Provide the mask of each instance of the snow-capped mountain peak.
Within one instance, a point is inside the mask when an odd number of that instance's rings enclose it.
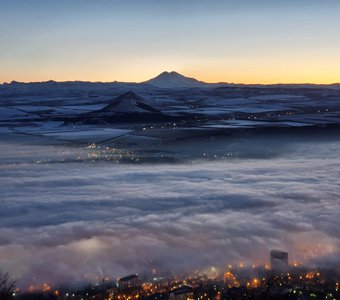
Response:
[[[201,81],[199,81],[193,78],[187,77],[178,73],[174,71],[169,72],[165,71],[156,77],[145,82],[143,82],[157,87],[165,88],[169,88],[190,87],[198,87],[204,85],[205,85],[205,83]]]

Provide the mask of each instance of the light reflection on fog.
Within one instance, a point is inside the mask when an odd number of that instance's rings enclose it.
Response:
[[[198,142],[194,145],[196,156],[189,158],[188,151],[190,144],[186,143],[178,144],[178,148],[167,146],[168,153],[181,153],[183,160],[179,159],[174,163],[149,163],[125,163],[91,157],[91,151],[104,155],[98,148],[33,143],[1,140],[0,178],[1,205],[0,216],[0,265],[21,277],[19,284],[26,285],[34,275],[38,280],[57,282],[70,280],[77,281],[104,273],[111,276],[120,276],[133,272],[144,272],[152,269],[176,271],[183,269],[192,270],[212,264],[217,265],[241,261],[250,263],[267,262],[270,249],[277,248],[289,251],[291,257],[311,264],[335,262],[339,254],[340,198],[339,174],[340,170],[340,143],[336,140],[310,141],[282,141],[278,143],[272,140],[240,140],[229,145],[220,140],[208,145]],[[241,154],[228,159],[210,157],[223,150]],[[142,153],[136,153],[142,157],[147,157]],[[207,152],[207,158],[200,155]]]

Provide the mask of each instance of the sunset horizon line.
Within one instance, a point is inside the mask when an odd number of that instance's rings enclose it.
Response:
[[[116,80],[118,79],[110,80],[105,80],[83,79],[54,79],[52,78],[39,80],[19,80],[13,79],[9,81],[0,81],[0,85],[9,85],[15,83],[29,84],[34,83],[45,83],[50,82],[63,83],[70,82],[99,83],[107,84],[112,83],[140,84],[146,83],[148,81],[159,76],[164,73],[176,73],[183,76],[187,78],[194,79],[204,84],[218,84],[241,85],[303,85],[339,85],[340,81],[329,81],[325,82],[315,81],[281,81],[270,82],[266,81],[250,82],[238,82],[223,80],[216,81],[212,81],[201,79],[193,75],[182,74],[185,72],[179,72],[175,70],[165,70],[150,78],[145,79],[140,81],[128,80]]]

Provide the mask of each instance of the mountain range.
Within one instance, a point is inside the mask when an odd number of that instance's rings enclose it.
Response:
[[[166,71],[149,80],[142,82],[138,83],[132,82],[100,82],[78,81],[70,81],[60,82],[52,80],[40,82],[32,82],[26,83],[15,81],[10,82],[12,83],[6,83],[0,84],[0,87],[12,87],[19,88],[23,87],[42,88],[50,88],[52,89],[56,87],[67,88],[71,87],[74,88],[90,87],[95,85],[106,86],[113,85],[117,86],[122,85],[142,85],[149,85],[158,88],[189,88],[207,86],[212,85],[190,77],[187,77],[174,71],[168,72]]]
[[[325,87],[338,88],[340,87],[340,83],[328,84],[311,84],[307,83],[295,84],[286,84],[282,83],[265,85],[267,84],[237,84],[224,82],[212,83],[208,83],[189,77],[185,76],[174,71],[168,72],[166,71],[151,79],[140,83],[134,82],[120,82],[116,81],[112,82],[106,82],[74,81],[62,81],[60,82],[52,80],[39,82],[23,82],[13,81],[10,83],[6,83],[0,84],[0,91],[4,89],[14,89],[18,90],[25,89],[37,89],[54,90],[55,88],[62,89],[82,89],[103,88],[112,87],[116,88],[137,87],[143,87],[147,86],[157,88],[171,89],[180,88],[191,88],[210,87],[214,88],[230,86],[235,87],[266,87],[264,86],[273,87],[301,87],[305,88],[312,87]]]

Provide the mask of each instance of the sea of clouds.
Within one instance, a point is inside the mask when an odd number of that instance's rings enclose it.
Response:
[[[173,164],[119,164],[103,161],[91,162],[57,161],[42,164],[33,157],[46,155],[60,157],[60,149],[43,145],[27,146],[10,144],[2,139],[0,146],[2,157],[0,161],[0,268],[7,270],[19,277],[19,286],[45,282],[58,284],[91,280],[97,276],[119,277],[132,273],[139,273],[154,269],[160,272],[168,270],[172,272],[190,271],[210,266],[222,267],[230,263],[240,263],[249,264],[268,263],[270,249],[288,250],[291,259],[295,259],[311,265],[329,264],[333,267],[340,266],[339,254],[340,240],[340,142],[334,141],[319,143],[312,142],[296,144],[293,151],[272,157],[258,159],[248,158],[225,160],[206,160]]]

